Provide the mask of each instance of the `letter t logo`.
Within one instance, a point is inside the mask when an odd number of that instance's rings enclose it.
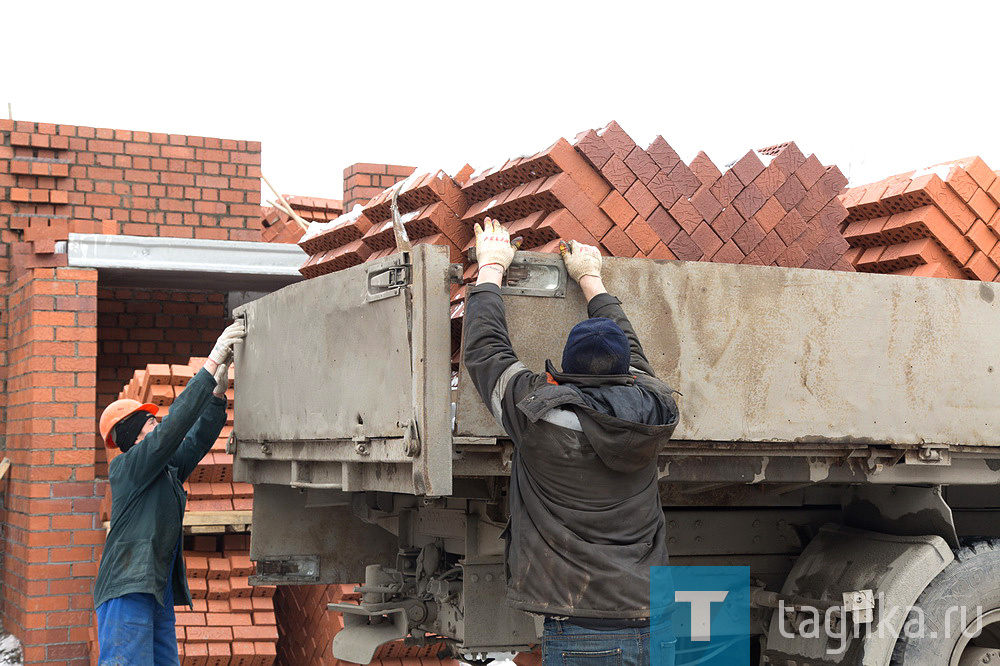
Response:
[[[686,602],[691,604],[691,641],[711,641],[711,602],[723,602],[728,595],[728,591],[707,591],[687,590],[683,591],[677,590],[675,594],[675,601],[682,603]]]

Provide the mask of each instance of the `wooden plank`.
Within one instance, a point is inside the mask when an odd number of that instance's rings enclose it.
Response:
[[[185,513],[183,523],[184,527],[247,524],[252,522],[252,510],[245,510],[243,511],[190,511]]]
[[[247,532],[252,522],[252,510],[246,510],[242,511],[193,511],[185,513],[183,523],[185,533],[194,534],[209,534],[231,532]],[[107,532],[110,528],[110,521],[104,521],[103,526]]]

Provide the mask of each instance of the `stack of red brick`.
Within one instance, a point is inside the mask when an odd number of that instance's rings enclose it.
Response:
[[[262,231],[262,240],[266,242],[287,243],[298,243],[305,231],[296,220],[286,212],[273,206],[262,207],[261,223]],[[326,223],[336,219],[343,213],[342,201],[315,197],[307,197],[286,195],[284,199],[296,214],[308,223]]]
[[[343,662],[334,658],[331,652],[332,639],[344,627],[341,614],[328,612],[327,604],[360,600],[360,595],[353,592],[355,585],[329,585],[325,586],[280,586],[275,596],[275,605],[278,621],[279,635],[278,646],[278,663],[293,665],[353,666],[348,662]],[[371,664],[375,666],[459,666],[455,659],[442,659],[437,656],[443,647],[444,643],[435,643],[424,647],[404,645],[400,640],[380,646]]]
[[[472,281],[476,268],[465,261],[465,253],[474,243],[472,227],[489,217],[500,220],[513,236],[523,237],[522,250],[556,251],[559,239],[578,241],[598,246],[607,255],[845,270],[853,268],[842,256],[849,247],[839,231],[847,212],[838,197],[847,182],[837,166],[823,166],[814,155],[805,156],[793,142],[749,152],[724,172],[701,152],[687,165],[661,136],[643,150],[615,121],[602,129],[584,131],[571,143],[562,139],[540,153],[511,159],[497,167],[474,173],[468,165],[451,179],[443,172],[418,172],[330,223],[313,225],[299,243],[311,257],[300,270],[307,277],[314,277],[386,256],[395,251],[390,204],[393,192],[397,193],[402,220],[411,241],[449,245],[453,261],[466,263],[465,280]],[[464,303],[464,286],[452,289],[453,351],[457,354]]]
[[[278,635],[273,586],[250,586],[247,580],[253,569],[249,554],[249,535],[228,535],[222,536],[201,535],[187,538],[185,553],[188,581],[194,607],[176,606],[176,629],[181,666],[270,666],[276,660]],[[91,632],[91,664],[98,664],[98,648],[95,617]]]
[[[409,238],[415,244],[440,244],[451,248],[453,261],[461,261],[461,250],[471,239],[471,228],[460,219],[465,211],[465,198],[458,183],[442,171],[431,173],[417,172],[374,197],[364,206],[357,205],[348,213],[329,223],[312,225],[298,244],[311,256],[300,270],[307,277],[313,277],[383,257],[395,252],[395,241],[392,223],[391,203],[392,195],[396,193],[403,224]]]
[[[848,190],[840,199],[850,212],[842,231],[851,247],[846,256],[860,272],[881,273],[994,281],[1000,277],[1000,173],[993,171],[978,157],[971,157],[913,172],[909,172]]]
[[[226,443],[232,431],[234,390],[234,377],[230,368],[230,384],[227,394],[228,403],[227,422],[215,444],[190,477],[186,486],[189,492],[188,511],[250,510],[252,506],[252,488],[251,484],[233,483],[232,465],[233,457],[225,452]],[[136,370],[133,377],[120,393],[118,398],[129,398],[158,405],[160,410],[157,416],[161,419],[169,413],[170,405],[204,363],[204,358],[192,358],[187,365],[148,364],[144,369]]]
[[[805,156],[793,142],[749,152],[723,172],[702,151],[687,165],[660,136],[644,151],[614,122],[603,128],[582,133],[574,140],[577,148],[614,188],[600,205],[619,229],[612,228],[601,242],[617,256],[650,256],[705,261],[843,270],[852,268],[841,258],[847,247],[837,227],[847,214],[837,197],[848,181],[836,166],[823,166],[815,155]],[[666,251],[653,244],[656,238]]]
[[[177,613],[177,634],[181,663],[186,666],[268,666],[276,661],[278,633],[273,596],[276,588],[272,586],[250,586],[248,579],[254,570],[249,555],[249,535],[227,535],[221,538],[214,536],[198,536],[190,538],[191,550],[185,552],[188,580],[193,599],[193,608]],[[240,540],[239,548],[229,549],[225,542]],[[218,543],[224,541],[221,552]]]

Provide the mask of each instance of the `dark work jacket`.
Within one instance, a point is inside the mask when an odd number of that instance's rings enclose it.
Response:
[[[182,554],[179,549],[186,498],[182,485],[215,442],[226,422],[226,400],[211,395],[217,384],[211,374],[202,368],[191,380],[170,408],[169,414],[147,436],[111,461],[109,471],[112,500],[110,528],[105,544],[94,589],[95,608],[108,600],[132,593],[150,593],[162,605],[167,583],[172,585],[175,605],[191,604]],[[176,565],[171,569],[176,554]]]
[[[670,388],[656,377],[617,298],[605,293],[594,297],[587,306],[590,317],[608,317],[621,326],[630,341],[632,374],[620,376],[562,376],[549,364],[549,373],[535,374],[517,360],[509,339],[503,303],[495,284],[469,288],[465,317],[464,362],[479,393],[515,444],[509,493],[510,523],[507,532],[507,602],[517,609],[549,615],[585,618],[650,618],[650,567],[668,564],[665,525],[657,483],[657,452],[675,428],[679,415]],[[644,416],[638,420],[619,419],[615,412]]]

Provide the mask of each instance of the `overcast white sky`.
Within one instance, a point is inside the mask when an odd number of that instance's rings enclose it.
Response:
[[[679,2],[414,2],[203,2],[5,3],[0,6],[3,33],[0,102],[11,102],[17,119],[263,141],[263,171],[283,192],[340,198],[343,167],[360,160],[443,168],[453,174],[465,161],[481,169],[509,156],[541,150],[558,138],[617,119],[641,144],[660,133],[688,160],[703,149],[721,166],[750,149],[792,139],[826,164],[837,163],[855,184],[975,153],[1000,170],[996,27],[1000,21],[1000,2]]]

